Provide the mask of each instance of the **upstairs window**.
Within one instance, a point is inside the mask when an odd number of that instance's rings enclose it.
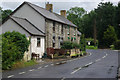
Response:
[[[67,26],[68,30],[67,33],[69,36],[70,32],[70,28],[71,27]]]
[[[61,34],[63,34],[63,23],[61,29]]]
[[[76,36],[76,28],[74,28],[74,36]]]
[[[53,22],[53,32],[55,32],[55,22]]]
[[[37,47],[40,47],[41,43],[41,38],[37,38]]]

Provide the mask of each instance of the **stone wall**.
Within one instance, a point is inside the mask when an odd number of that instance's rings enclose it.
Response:
[[[60,48],[60,42],[62,39],[63,37],[63,41],[71,41],[72,37],[73,38],[73,42],[79,43],[80,38],[78,37],[77,32],[77,28],[69,26],[69,28],[68,27],[68,25],[60,24],[62,23],[55,22],[55,32],[53,32],[53,21],[49,20],[46,20],[46,42],[45,40],[46,43],[45,44],[46,48],[53,47],[53,37],[55,37],[55,47],[53,48],[57,49]],[[63,25],[63,35],[61,31],[62,27]],[[68,29],[70,30],[69,35],[68,33]]]

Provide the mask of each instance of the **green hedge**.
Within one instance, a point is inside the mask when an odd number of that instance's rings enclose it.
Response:
[[[80,45],[79,44],[68,41],[63,42],[63,45],[60,47],[63,49],[69,49],[80,48]]]
[[[120,50],[120,40],[117,40],[114,44],[114,48],[118,50]]]
[[[26,51],[27,51],[30,43],[31,42],[27,40],[26,36],[18,32],[12,31],[14,32],[7,32],[3,34],[2,35],[2,69],[10,69],[15,62],[21,60],[23,58],[25,50]]]

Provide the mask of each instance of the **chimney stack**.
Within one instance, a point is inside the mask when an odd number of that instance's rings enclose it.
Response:
[[[46,5],[46,10],[47,10],[51,12],[53,12],[53,5],[51,3],[50,5],[48,1]]]
[[[61,9],[60,14],[66,18],[66,10],[62,10]]]

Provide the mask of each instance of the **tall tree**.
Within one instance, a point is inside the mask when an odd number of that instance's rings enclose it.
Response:
[[[115,8],[112,3],[108,2],[104,3],[100,3],[97,8],[96,10],[95,8],[95,11],[97,14],[96,20],[97,24],[97,35],[99,42],[99,47],[103,47],[104,43],[105,43],[103,37],[104,33],[108,27],[108,25],[112,25],[113,27],[114,23],[115,12]]]
[[[112,45],[115,41],[116,43],[117,38],[114,27],[113,26],[109,26],[105,32],[104,31],[104,35],[103,39],[105,43],[104,44],[105,47],[109,48],[111,44]]]
[[[70,9],[67,11],[67,19],[74,23],[77,27],[78,25],[78,30],[81,32],[83,32],[83,30],[81,26],[81,18],[82,18],[85,13],[86,15],[86,12],[83,8],[79,7],[74,7]]]
[[[12,13],[12,10],[8,9],[7,10],[3,10],[2,13],[2,20],[3,20],[7,17]]]
[[[115,26],[117,27],[115,27],[118,39],[120,39],[120,3],[119,1],[117,8],[116,6],[116,9],[115,13],[116,11],[115,20]]]
[[[1,6],[0,9],[0,23],[7,17],[12,13],[12,10],[8,9],[7,10],[3,10]]]

